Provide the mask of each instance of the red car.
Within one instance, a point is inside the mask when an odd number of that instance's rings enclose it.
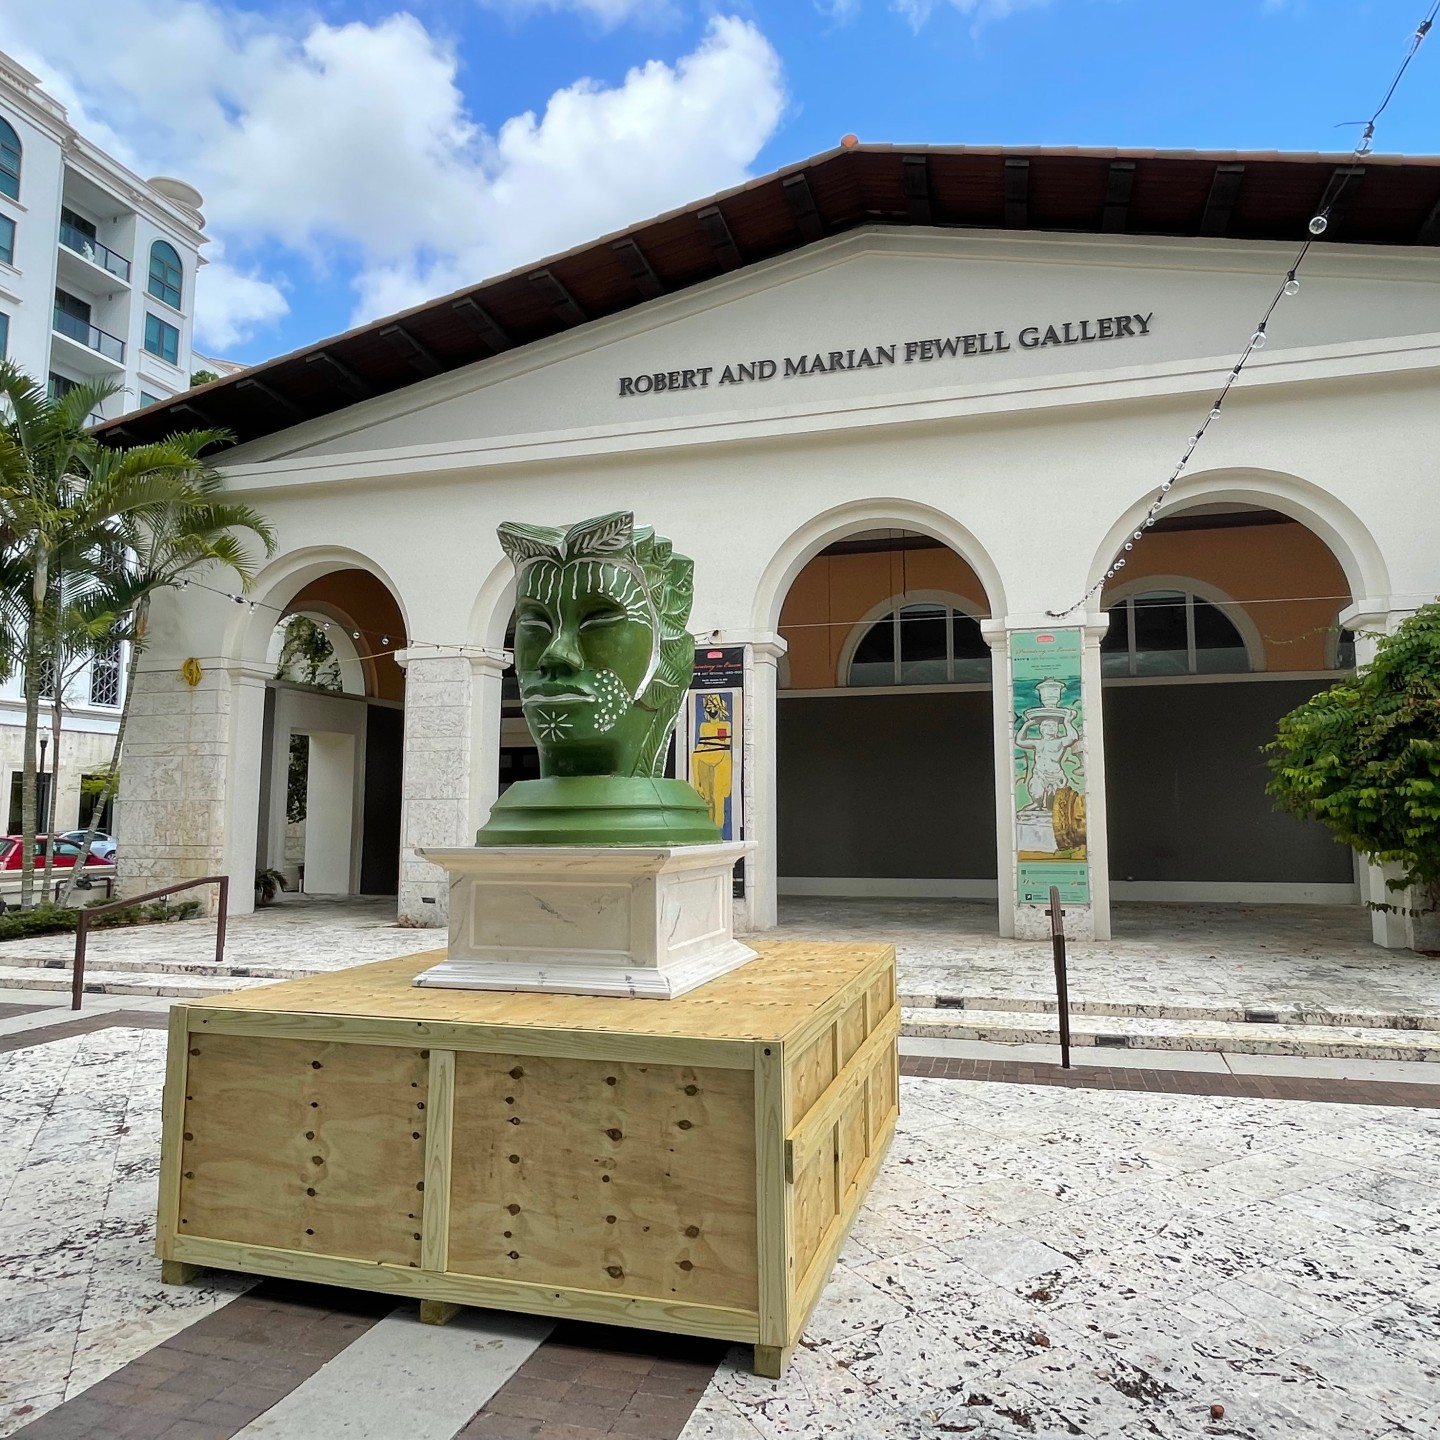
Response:
[[[20,898],[23,846],[22,837],[13,835],[0,838],[0,910]],[[51,872],[72,869],[80,852],[79,847],[62,839],[56,840]],[[86,856],[85,868],[87,882],[115,876],[115,863],[104,861],[92,853]],[[38,882],[43,871],[49,836],[36,836],[35,871]]]

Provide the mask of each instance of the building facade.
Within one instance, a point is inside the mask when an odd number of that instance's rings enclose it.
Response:
[[[675,761],[756,846],[738,881],[750,925],[772,925],[782,895],[973,897],[993,903],[1001,934],[1040,935],[1052,883],[1080,932],[1109,935],[1111,899],[1356,905],[1384,880],[1321,830],[1273,810],[1262,749],[1281,715],[1346,671],[1440,587],[1440,250],[1440,163],[1379,158],[1346,179],[1344,199],[1179,478],[1162,492],[1334,185],[1338,162],[1321,158],[850,148],[250,372],[259,388],[211,387],[206,407],[243,437],[223,463],[231,487],[275,522],[282,542],[245,601],[194,588],[158,607],[122,783],[121,875],[146,884],[226,869],[237,881],[284,852],[282,777],[295,735],[308,734],[307,888],[392,891],[407,924],[444,923],[445,879],[416,848],[469,843],[503,785],[534,771],[506,664],[514,585],[494,532],[506,518],[555,524],[627,508],[694,558],[698,678]],[[323,696],[274,677],[275,626],[298,613],[330,627],[349,692]],[[1407,944],[1404,918],[1375,916],[1380,943]]]
[[[204,237],[200,195],[185,183],[161,176],[145,182],[80,135],[69,123],[64,106],[43,91],[37,78],[0,53],[0,355],[15,362],[56,396],[83,382],[106,382],[120,387],[92,418],[97,422],[176,397],[190,387],[195,283]],[[123,693],[125,652],[117,645],[66,678],[59,756],[49,742],[50,700],[42,701],[42,734],[47,741],[42,792],[54,787],[56,828],[61,830],[87,823],[90,808],[81,804],[81,780],[109,767]],[[0,794],[8,813],[8,834],[19,831],[24,706],[22,681],[18,675],[0,684]]]
[[[183,182],[160,176],[145,182],[85,139],[68,123],[65,107],[42,90],[36,77],[0,53],[0,351],[59,394],[81,381],[108,381],[121,387],[96,418],[110,419],[142,406],[169,400],[190,387],[195,282],[204,237],[200,194]]]

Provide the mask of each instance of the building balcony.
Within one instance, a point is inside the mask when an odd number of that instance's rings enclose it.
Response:
[[[131,272],[131,262],[89,235],[62,221],[59,227],[59,244],[90,264],[105,271],[110,276],[128,286]]]
[[[55,350],[74,366],[83,370],[88,363],[92,364],[97,355],[117,369],[124,370],[126,346],[123,341],[96,326],[63,311],[57,306],[54,311],[52,324]]]

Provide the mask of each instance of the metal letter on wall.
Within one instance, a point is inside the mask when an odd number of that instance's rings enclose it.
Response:
[[[696,648],[693,680],[682,711],[677,750],[680,778],[686,779],[705,801],[726,842],[744,838],[743,802],[744,736],[744,671],[745,651],[743,646],[701,647]],[[743,895],[743,859],[736,864],[736,895]]]
[[[1047,905],[1051,885],[1058,886],[1062,903],[1089,904],[1090,900],[1086,826],[1084,714],[1081,691],[1082,631],[1067,629],[1010,632],[1010,659],[1018,904]]]

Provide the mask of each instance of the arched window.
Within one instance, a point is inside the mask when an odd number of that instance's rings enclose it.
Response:
[[[156,241],[151,245],[148,284],[148,293],[176,309],[181,309],[183,271],[178,253],[167,241]]]
[[[8,122],[0,117],[0,194],[19,200],[22,149],[18,134]]]
[[[845,674],[845,684],[855,687],[965,683],[989,683],[991,676],[991,650],[981,634],[978,618],[943,602],[922,600],[896,607],[874,620],[856,643]]]
[[[1245,673],[1253,669],[1249,647],[1239,628],[1221,607],[1187,589],[1158,589],[1137,593],[1106,608],[1111,624],[1101,643],[1103,675],[1110,676],[1138,676]]]

